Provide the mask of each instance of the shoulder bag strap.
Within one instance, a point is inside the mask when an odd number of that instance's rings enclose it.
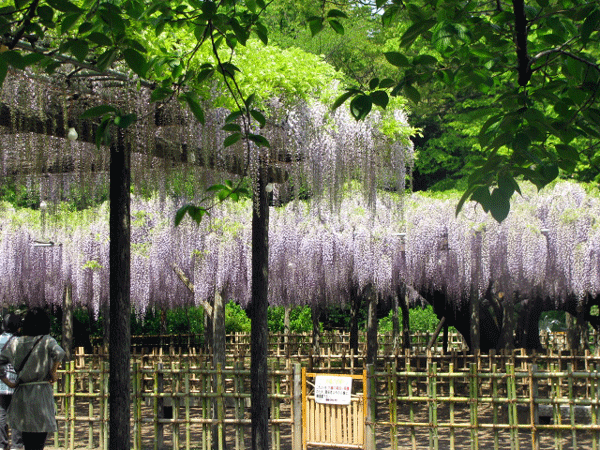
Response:
[[[15,368],[16,372],[18,373],[22,370],[33,350],[39,342],[43,339],[44,335],[42,335],[37,339],[23,360],[18,368]]]

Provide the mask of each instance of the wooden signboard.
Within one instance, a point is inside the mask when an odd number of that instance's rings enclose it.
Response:
[[[306,450],[308,446],[319,447],[355,448],[360,449],[365,448],[365,425],[366,409],[365,405],[366,393],[366,371],[361,375],[348,375],[307,373],[305,368],[302,368],[302,405],[303,431],[302,436],[303,450]],[[353,386],[361,383],[353,383],[353,379],[362,381],[362,393],[352,393]],[[309,391],[308,379],[314,379],[313,387]]]

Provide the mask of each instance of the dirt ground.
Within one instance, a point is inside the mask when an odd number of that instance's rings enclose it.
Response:
[[[396,431],[398,448],[403,450],[435,448],[434,438],[437,433],[437,448],[462,450],[471,449],[472,437],[469,427],[469,409],[455,408],[453,422],[462,426],[454,428],[452,435],[449,428],[417,427],[406,426],[398,427]],[[575,444],[571,431],[563,431],[559,434],[552,430],[543,430],[539,432],[540,450],[561,449],[567,450],[592,449],[592,432],[578,429]],[[531,432],[527,430],[518,432],[519,447],[511,446],[511,433],[509,429],[495,429],[487,428],[477,433],[478,449],[506,449],[533,450]],[[291,407],[283,403],[280,417],[289,421],[279,425],[279,433],[271,432],[271,450],[292,450]],[[392,441],[386,405],[380,404],[377,412],[376,441],[377,450],[392,449]],[[243,426],[228,424],[226,428],[226,449],[236,450],[236,439],[240,444],[238,449],[249,449],[251,445],[251,430],[249,425]],[[88,439],[90,429],[87,421],[77,421],[74,443],[74,449],[99,449],[99,431],[97,422],[93,424],[93,443],[90,447]],[[152,407],[144,406],[142,412],[143,421],[142,446],[144,450],[155,449]],[[413,410],[413,419],[411,420],[409,405],[400,405],[398,412],[398,422],[428,423],[428,410],[426,405],[414,405]],[[204,449],[202,424],[191,424],[190,429],[190,448],[196,450]],[[59,437],[60,445],[55,445],[54,436],[49,436],[46,449],[51,450],[66,449],[62,442],[64,438],[64,420],[59,426]],[[162,449],[173,449],[173,426],[167,423],[163,430],[163,442]],[[491,424],[492,411],[483,408],[478,411],[479,424]],[[449,410],[440,404],[437,411],[439,422],[449,423]],[[181,424],[179,434],[179,448],[186,448],[185,425]],[[78,416],[83,417],[88,415],[87,403],[77,407]],[[201,408],[193,408],[190,417],[195,418],[201,417]],[[233,409],[228,407],[227,418],[233,418]],[[322,449],[339,449],[340,447],[320,447]],[[248,411],[245,419],[250,419]],[[274,440],[279,439],[279,446]],[[599,431],[596,439],[600,437]]]

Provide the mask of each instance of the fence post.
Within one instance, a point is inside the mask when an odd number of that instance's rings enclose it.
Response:
[[[163,448],[164,441],[163,428],[163,424],[159,421],[164,418],[163,398],[159,396],[163,391],[163,364],[158,362],[154,376],[154,396],[153,409],[155,419],[154,420],[154,449],[158,450]]]
[[[133,444],[134,450],[141,450],[141,397],[142,393],[141,382],[141,377],[140,362],[133,362],[133,374],[132,378],[133,396]]]
[[[108,442],[109,438],[108,433],[109,407],[108,395],[109,389],[109,382],[108,378],[109,369],[109,365],[107,361],[101,361],[101,395],[102,403],[101,410],[102,408],[101,429],[101,450],[108,450]]]
[[[301,367],[300,363],[294,363],[293,374],[293,425],[292,446],[292,450],[302,450],[302,398]]]
[[[478,394],[479,390],[478,385],[477,363],[470,363],[470,397],[469,401],[471,406],[470,411],[471,442],[471,448],[474,450],[479,450],[478,433]]]
[[[69,370],[69,387],[68,391],[69,399],[69,410],[70,408],[69,417],[69,450],[73,450],[75,446],[75,418],[76,414],[75,407],[75,387],[76,383],[75,370],[75,362],[72,360],[68,362]]]
[[[365,450],[376,450],[375,441],[375,428],[376,406],[376,391],[375,368],[373,364],[368,364],[366,369],[367,371],[367,397],[365,406],[366,410],[365,433]]]
[[[392,450],[398,450],[398,433],[397,429],[398,413],[397,415],[398,405],[397,399],[398,395],[397,388],[398,384],[397,375],[397,364],[395,360],[392,364],[387,363],[388,375],[389,408],[390,424],[390,437]]]
[[[539,415],[538,394],[538,381],[535,375],[537,371],[537,364],[533,363],[529,367],[530,400],[530,419],[532,427],[532,450],[539,450],[539,432],[537,428],[539,424]]]
[[[430,362],[428,365],[427,387],[428,409],[428,415],[430,424],[429,431],[429,442],[430,448],[437,450],[439,447],[438,424],[437,415],[437,362]]]
[[[223,450],[225,445],[224,440],[225,440],[224,421],[225,417],[224,400],[223,373],[223,368],[222,363],[218,362],[216,365],[216,385],[213,389],[216,387],[216,399],[213,403],[214,409],[212,418],[216,420],[216,430],[214,430],[212,434],[213,438],[216,438],[216,442],[212,440],[212,448],[218,450]]]

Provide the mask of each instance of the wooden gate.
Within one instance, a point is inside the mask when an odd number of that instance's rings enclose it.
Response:
[[[308,446],[365,449],[365,429],[367,389],[367,373],[364,369],[362,375],[321,374],[307,373],[305,368],[302,368],[302,449],[306,450]],[[308,379],[314,379],[318,376],[333,377],[344,377],[362,381],[362,393],[351,393],[350,404],[332,404],[316,402],[313,382],[309,393]]]

